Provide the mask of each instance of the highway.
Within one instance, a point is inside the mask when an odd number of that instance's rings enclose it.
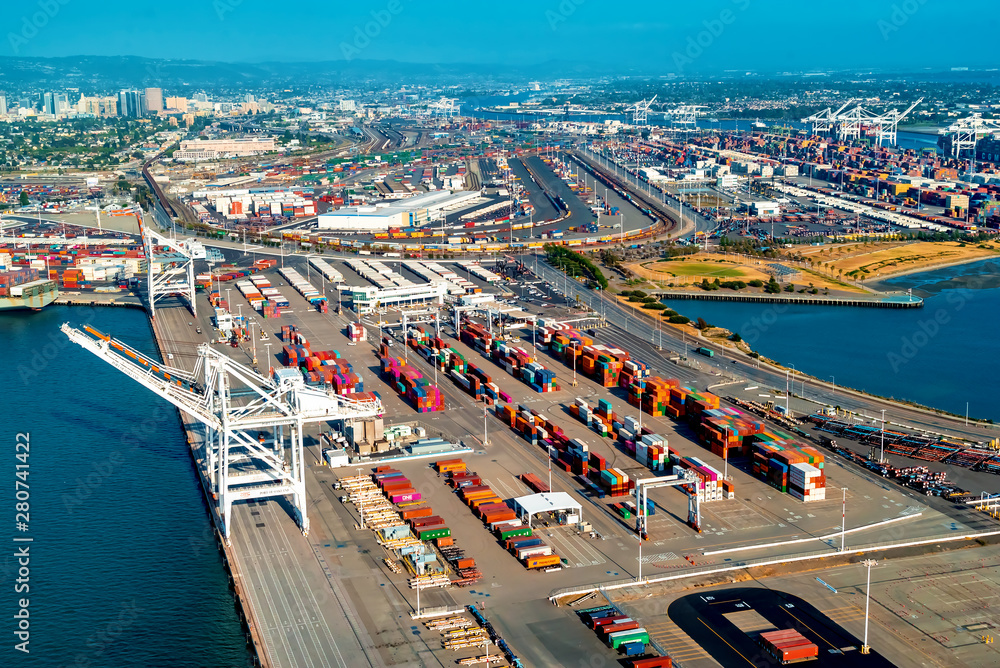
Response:
[[[698,375],[700,382],[720,382],[719,376],[741,379],[740,383],[734,383],[721,392],[750,400],[757,400],[758,391],[748,392],[743,389],[747,384],[784,391],[786,385],[786,371],[772,368],[742,353],[678,335],[673,327],[665,326],[659,329],[651,318],[640,314],[637,308],[632,314],[614,298],[597,291],[587,289],[577,282],[569,281],[567,299],[578,299],[603,315],[609,321],[645,341],[658,344],[662,340],[663,347],[682,354],[702,345],[715,351],[715,358],[701,357],[697,360],[703,371]],[[894,425],[905,425],[917,430],[924,430],[979,442],[997,436],[996,432],[977,425],[964,426],[962,419],[936,415],[852,392],[848,389],[798,374],[789,374],[796,388],[805,387],[805,391],[798,391],[799,396],[807,395],[809,402],[798,399],[791,402],[792,412],[812,412],[821,406],[837,406],[864,416],[881,418],[883,408],[890,428]],[[565,275],[538,258],[537,271],[539,277],[558,287],[566,281]],[[523,255],[518,258],[533,269],[536,265],[534,255]],[[665,372],[684,381],[678,367]]]

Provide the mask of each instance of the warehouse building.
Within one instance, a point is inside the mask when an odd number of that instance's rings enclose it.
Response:
[[[382,289],[374,286],[356,286],[340,285],[341,299],[350,300],[353,310],[360,314],[370,313],[379,308],[388,308],[407,305],[431,303],[441,306],[444,302],[444,297],[447,292],[446,284],[442,282],[431,284],[401,286]]]
[[[401,200],[381,203],[374,205],[341,208],[319,216],[317,228],[331,230],[387,230],[391,228],[418,227],[441,219],[449,212],[463,208],[481,195],[478,191],[451,192],[447,191],[432,191]]]
[[[205,160],[229,157],[258,155],[276,150],[274,138],[250,137],[233,139],[181,141],[179,149],[175,151],[173,156],[175,160]]]

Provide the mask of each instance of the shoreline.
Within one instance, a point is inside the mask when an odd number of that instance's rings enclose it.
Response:
[[[864,287],[881,292],[899,292],[908,288],[898,286],[885,286],[886,281],[922,273],[928,273],[944,269],[982,262],[993,261],[1000,261],[1000,253],[996,253],[994,257],[990,257],[970,258],[920,267],[915,267],[907,269],[867,282],[863,282]],[[893,290],[886,288],[896,288]]]
[[[951,421],[960,422],[967,420],[971,424],[986,428],[994,426],[997,422],[992,418],[967,418],[944,409],[864,391],[845,385],[834,385],[811,374],[783,366],[781,362],[764,356],[751,348],[749,352],[744,351],[735,343],[727,339],[723,340],[706,337],[689,323],[682,324],[670,323],[664,319],[655,317],[648,311],[636,307],[634,317],[641,317],[637,314],[643,313],[655,322],[660,322],[662,327],[670,327],[677,333],[682,333],[690,337],[689,345],[710,344],[725,349],[730,355],[740,355],[745,360],[755,360],[775,371],[791,371],[801,379],[809,380],[812,384],[829,389],[842,390],[857,397],[877,400],[901,409],[910,410]],[[624,300],[618,295],[614,295],[613,301],[628,313],[627,305],[637,306]],[[945,434],[939,435],[960,438]]]

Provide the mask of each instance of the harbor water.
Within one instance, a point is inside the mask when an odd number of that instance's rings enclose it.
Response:
[[[890,279],[884,284],[887,289],[902,290],[911,288],[926,300],[922,309],[890,309],[680,300],[663,300],[666,305],[691,319],[702,318],[709,323],[739,333],[757,353],[818,378],[883,396],[904,399],[964,416],[967,402],[970,417],[1000,419],[996,374],[996,332],[1000,326],[1000,262],[989,260]]]
[[[192,460],[174,408],[66,338],[57,328],[65,320],[76,326],[86,322],[121,339],[148,355],[156,353],[146,314],[134,309],[49,307],[39,312],[0,312],[0,336],[6,351],[0,360],[0,372],[6,389],[0,409],[7,455],[0,471],[8,491],[7,544],[0,565],[4,578],[4,609],[8,627],[1,665],[35,667],[138,667],[245,668],[251,662]],[[30,511],[27,532],[15,528],[15,439],[18,432],[30,433],[28,480]],[[30,641],[27,655],[13,648],[14,615],[20,598],[28,599]],[[19,568],[13,546],[29,545],[29,591],[14,593]],[[31,537],[32,543],[13,543],[13,537]]]

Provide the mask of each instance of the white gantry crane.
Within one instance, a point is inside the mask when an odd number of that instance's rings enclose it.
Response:
[[[829,134],[833,132],[834,126],[836,119],[853,100],[853,98],[845,102],[841,107],[834,111],[829,107],[806,118],[801,119],[803,123],[810,123],[812,126],[812,131],[813,135]]]
[[[924,98],[920,97],[914,102],[903,112],[893,109],[881,115],[876,116],[876,144],[879,146],[886,145],[897,146],[897,138],[898,126],[917,106],[923,102]]]
[[[306,425],[337,420],[359,419],[383,415],[383,407],[377,398],[360,401],[306,385],[298,369],[280,369],[269,379],[204,344],[198,346],[196,363],[193,371],[165,366],[122,343],[88,326],[78,329],[64,323],[60,328],[71,340],[166,400],[201,424],[203,430],[198,435],[197,466],[214,503],[214,512],[222,533],[228,544],[231,533],[232,503],[279,496],[290,496],[298,522],[304,534],[308,533],[309,523],[306,509],[305,470],[303,435]]]
[[[196,316],[196,288],[194,268],[194,260],[198,257],[206,257],[203,245],[194,239],[173,239],[160,234],[146,227],[140,218],[139,225],[147,261],[147,289],[150,317],[155,319],[156,302],[164,297],[180,294],[187,299],[192,314]],[[154,273],[154,265],[159,265],[160,270]]]
[[[459,99],[455,98],[447,98],[443,97],[438,100],[429,104],[428,105],[428,112],[438,114],[448,117],[454,116],[457,112],[456,102]]]
[[[859,140],[863,134],[874,135],[876,146],[891,145],[897,145],[898,124],[904,119],[924,100],[921,96],[902,113],[896,108],[880,114],[868,110],[859,105],[845,112],[841,110],[832,113],[825,119],[821,120],[821,126],[829,126],[832,133],[842,142],[846,142]]]
[[[648,119],[648,112],[651,106],[659,95],[654,95],[654,97],[648,101],[644,99],[638,102],[632,107],[633,115],[633,122],[635,125],[646,124]]]
[[[699,116],[704,115],[703,111],[706,107],[702,105],[681,105],[667,113],[673,127],[679,127],[684,130],[695,130],[698,115]]]
[[[1000,133],[1000,120],[983,118],[981,113],[976,113],[966,118],[960,119],[939,133],[950,138],[950,144],[947,152],[956,159],[970,154],[974,161],[976,146],[979,140],[988,135]]]

